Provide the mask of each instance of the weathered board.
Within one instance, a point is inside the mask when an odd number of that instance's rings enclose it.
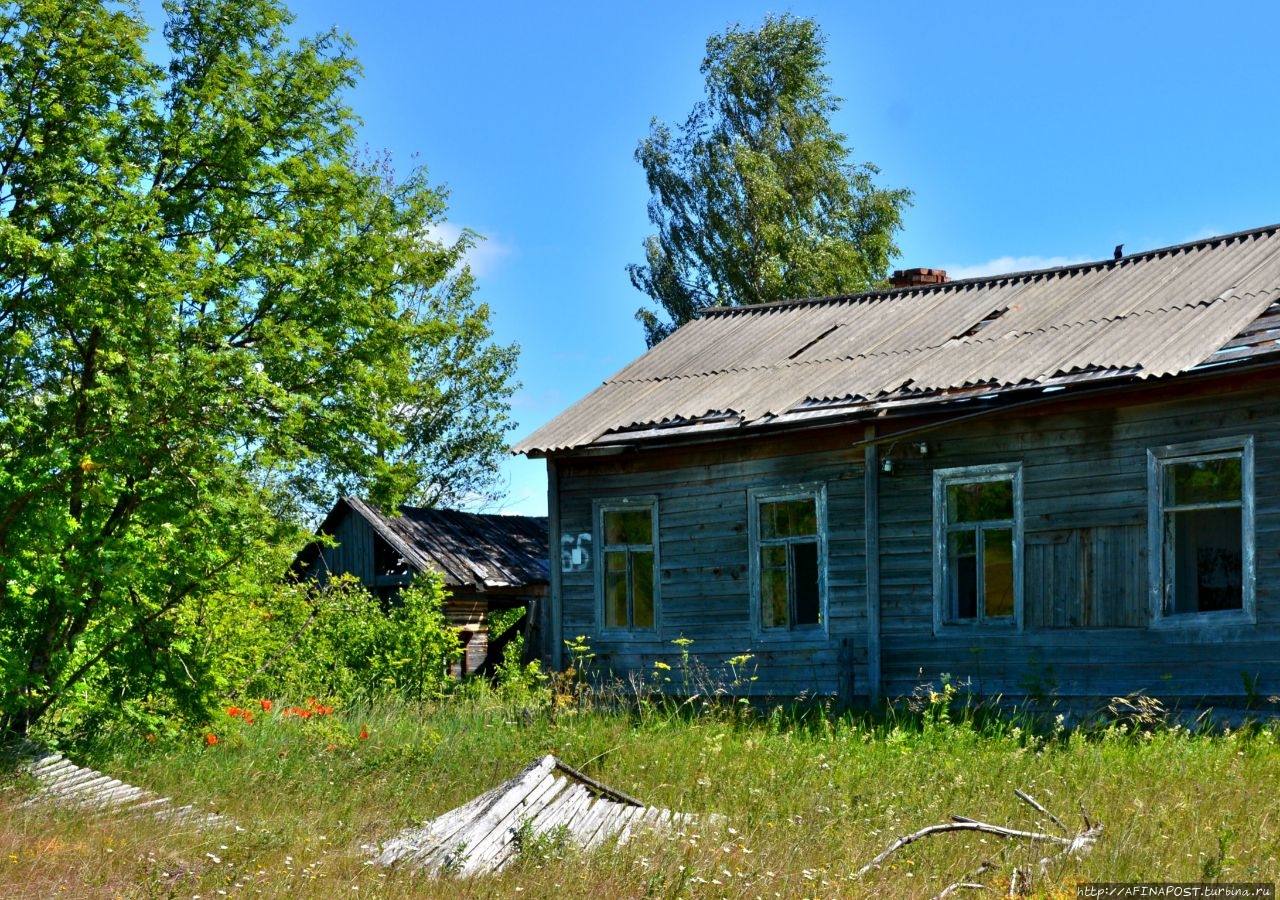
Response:
[[[695,816],[652,807],[599,783],[561,762],[551,754],[536,760],[515,777],[418,828],[407,829],[383,844],[374,861],[381,865],[406,865],[433,875],[468,875],[501,870],[519,855],[522,840],[538,837],[562,838],[588,850],[614,839],[623,844],[637,828],[662,829],[695,823]]]
[[[1147,392],[1141,403],[1125,404],[1119,396],[1089,408],[991,417],[936,431],[927,465],[919,462],[882,481],[881,564],[888,574],[881,584],[885,693],[902,696],[922,679],[936,682],[944,673],[986,695],[1097,699],[1139,691],[1192,704],[1234,702],[1280,691],[1280,411],[1271,385],[1224,383],[1221,392],[1169,390],[1163,397]],[[1148,449],[1174,444],[1248,436],[1254,441],[1255,480],[1256,623],[1153,623],[1149,599]],[[932,613],[931,507],[927,498],[933,468],[1020,462],[1024,502],[1024,628],[934,629]]]

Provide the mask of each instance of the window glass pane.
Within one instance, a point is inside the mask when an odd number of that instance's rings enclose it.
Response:
[[[611,551],[605,553],[605,627],[624,627],[628,626],[627,601],[627,551]]]
[[[795,594],[795,624],[800,625],[820,624],[819,570],[817,542],[798,542],[791,545],[792,549],[793,573],[792,582]]]
[[[647,545],[652,544],[652,520],[649,507],[640,509],[628,510],[605,510],[603,514],[604,526],[604,539],[607,546],[632,544]]]
[[[785,566],[780,568],[772,567],[761,568],[761,626],[765,628],[786,627],[788,622],[787,572]]]
[[[948,523],[976,522],[998,520],[1009,520],[1013,518],[1013,484],[1011,479],[987,482],[953,483],[947,485],[946,491]]]
[[[952,615],[958,619],[973,619],[977,617],[977,559],[975,533],[971,531],[951,533],[948,537],[948,593]]]
[[[982,531],[983,547],[983,572],[984,614],[986,618],[1012,616],[1014,609],[1014,581],[1012,531],[1008,529],[991,529]]]
[[[787,562],[787,552],[785,544],[773,544],[760,547],[760,556],[762,568],[780,568],[785,569]]]
[[[1170,612],[1183,613],[1243,609],[1243,564],[1241,511],[1234,508],[1167,512],[1165,523],[1165,548],[1166,576],[1170,581]]]
[[[1166,468],[1166,503],[1182,505],[1240,501],[1242,469],[1240,456],[1169,464]]]
[[[636,551],[631,554],[632,570],[632,590],[633,628],[652,628],[654,624],[654,604],[653,600],[654,572],[654,554],[650,551]]]
[[[764,502],[760,504],[760,530],[762,539],[816,535],[816,502],[812,497],[789,500]]]

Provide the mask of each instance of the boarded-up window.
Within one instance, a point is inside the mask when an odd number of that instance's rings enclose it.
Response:
[[[1161,615],[1172,616],[1201,613],[1248,612],[1251,606],[1251,535],[1248,530],[1251,517],[1251,446],[1247,441],[1237,448],[1213,452],[1208,445],[1196,445],[1168,448],[1153,454],[1154,493],[1159,505],[1152,518],[1157,531],[1159,604]]]
[[[750,492],[750,511],[753,546],[753,590],[756,620],[761,631],[769,631],[822,626],[825,559],[823,525],[825,514],[824,494],[820,487],[792,488],[785,492],[758,490]]]
[[[1021,559],[1019,493],[1020,471],[1017,466],[986,466],[935,471],[935,541],[937,618],[940,624],[1014,623],[1019,619],[1020,585],[1019,564]]]
[[[602,539],[600,575],[602,625],[607,629],[652,630],[656,624],[656,502],[645,500],[598,504],[598,523]]]

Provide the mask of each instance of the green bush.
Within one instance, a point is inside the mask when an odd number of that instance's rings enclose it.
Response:
[[[93,676],[82,681],[76,698],[42,723],[40,738],[52,742],[132,733],[174,738],[185,728],[199,728],[216,719],[225,703],[270,698],[289,703],[315,696],[344,705],[396,698],[416,703],[438,697],[452,686],[447,665],[462,652],[457,636],[443,615],[443,587],[437,576],[419,577],[386,607],[354,578],[343,576],[326,582],[286,582],[265,588],[249,585],[210,598],[153,623],[141,636],[148,644],[124,644]]]
[[[456,635],[443,615],[443,588],[437,576],[418,577],[388,608],[350,577],[335,578],[322,586],[313,583],[281,585],[268,614],[257,616],[259,632],[234,633],[243,645],[238,650],[227,640],[223,658],[228,671],[240,670],[231,694],[252,697],[298,697],[317,695],[346,702],[394,696],[418,702],[439,695],[449,686],[448,663],[462,652]]]

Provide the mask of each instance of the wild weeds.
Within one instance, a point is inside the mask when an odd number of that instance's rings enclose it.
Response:
[[[854,874],[898,837],[957,813],[999,824],[1027,824],[1027,810],[1011,793],[1016,786],[1064,814],[1082,804],[1108,827],[1091,855],[1055,870],[1043,894],[1072,896],[1078,880],[1263,880],[1280,868],[1280,741],[1270,725],[1210,733],[1152,720],[1153,706],[1133,699],[1073,730],[1060,717],[1003,717],[953,679],[924,687],[880,716],[837,713],[824,697],[791,704],[741,704],[694,680],[690,698],[625,691],[596,675],[587,690],[557,691],[540,671],[524,670],[518,683],[468,683],[451,695],[422,703],[394,700],[333,706],[332,713],[306,718],[279,714],[306,701],[275,699],[271,711],[241,700],[254,722],[223,709],[219,744],[207,745],[199,733],[171,743],[121,742],[86,760],[120,778],[230,818],[245,830],[206,833],[21,805],[31,786],[13,778],[0,786],[0,893],[22,897],[9,886],[34,884],[32,896],[123,896],[339,896],[411,897],[444,894],[565,898],[772,896],[933,896],[990,857],[1006,871],[1019,860],[977,835],[905,848],[876,873],[857,879]],[[725,820],[584,853],[536,840],[509,871],[445,887],[427,886],[409,869],[382,870],[367,864],[381,841],[474,798],[548,751],[646,803]],[[592,672],[591,649],[582,641],[580,671]],[[1139,729],[1129,707],[1148,710]],[[573,707],[558,706],[557,693],[573,697]]]

